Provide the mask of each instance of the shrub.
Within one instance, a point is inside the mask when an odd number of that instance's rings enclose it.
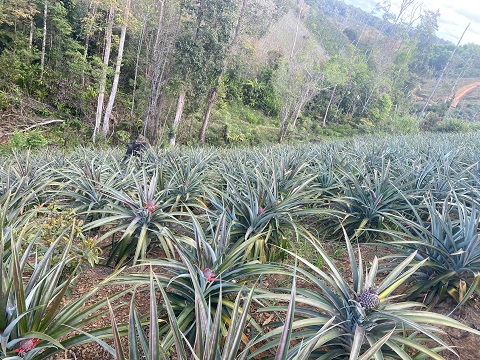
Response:
[[[258,120],[256,116],[252,113],[247,113],[245,116],[246,120],[251,124],[255,124],[254,125],[258,124]]]
[[[44,147],[49,143],[45,138],[40,132],[36,131],[22,132],[15,130],[12,137],[10,141],[10,145],[12,149],[24,149],[26,148],[31,149],[35,149],[39,148]]]
[[[437,128],[439,123],[441,122],[443,118],[439,115],[435,113],[429,112],[425,117],[420,125],[420,129],[424,131],[433,131]]]
[[[468,122],[460,120],[460,119],[453,118],[449,118],[440,122],[439,122],[434,130],[440,132],[463,132],[468,131],[470,127]]]
[[[386,130],[392,133],[409,134],[419,133],[419,122],[415,116],[407,115],[400,115],[398,116],[393,116],[389,121],[385,123]]]
[[[71,255],[73,260],[66,265],[66,270],[69,272],[79,267],[82,267],[84,263],[88,263],[92,267],[99,262],[99,256],[102,250],[97,246],[96,237],[86,236],[83,232],[83,221],[76,219],[77,215],[73,209],[62,209],[51,203],[46,209],[41,209],[36,220],[37,227],[40,232],[39,237],[35,240],[38,246],[48,249],[55,241],[56,243],[56,250],[53,259],[59,261],[58,254],[62,254],[64,248],[68,246],[69,242],[68,231],[72,233],[73,242],[69,249]],[[56,242],[56,241],[60,237],[62,241]]]
[[[121,144],[127,144],[130,140],[130,135],[127,131],[121,130],[120,130],[116,132],[116,136],[119,140]]]

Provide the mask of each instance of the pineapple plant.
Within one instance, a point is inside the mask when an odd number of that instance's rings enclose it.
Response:
[[[433,306],[439,301],[451,296],[458,302],[457,308],[464,304],[474,292],[479,293],[478,286],[480,282],[480,215],[477,204],[468,204],[453,192],[452,196],[439,203],[431,197],[427,201],[425,215],[419,210],[415,211],[416,221],[411,223],[408,234],[402,233],[397,236],[398,240],[387,243],[387,245],[399,251],[405,256],[415,253],[415,259],[419,261],[426,261],[425,265],[417,271],[414,278],[415,282],[408,290],[407,295],[413,299],[422,298],[425,303]],[[428,223],[424,220],[427,215]]]
[[[67,266],[76,260],[70,251],[74,238],[75,223],[73,221],[72,228],[59,234],[55,240],[44,252],[36,251],[35,241],[27,242],[27,232],[32,230],[27,226],[16,236],[10,238],[11,246],[9,253],[4,252],[5,237],[3,229],[0,229],[0,255],[2,262],[0,269],[0,358],[12,358],[16,355],[29,359],[47,359],[58,352],[91,340],[88,334],[75,334],[75,330],[93,323],[107,312],[99,310],[107,304],[106,299],[94,301],[89,305],[85,306],[88,301],[92,300],[101,285],[92,289],[77,299],[65,304],[65,295],[70,290],[75,279],[77,265],[71,269]],[[67,245],[61,249],[58,245],[61,241],[65,241],[64,235],[68,236]],[[123,296],[126,292],[120,292],[115,298]],[[58,250],[59,258],[53,260]]]
[[[209,200],[213,205],[216,212],[226,211],[229,215],[229,221],[232,225],[232,237],[237,241],[245,241],[255,237],[256,241],[251,246],[246,256],[252,259],[257,259],[264,262],[277,260],[282,253],[282,249],[288,247],[286,234],[291,232],[297,240],[302,234],[302,228],[296,220],[295,215],[302,213],[305,207],[313,197],[313,192],[310,185],[314,178],[311,174],[304,174],[298,168],[295,176],[290,177],[275,167],[264,169],[256,168],[252,169],[242,165],[237,174],[224,174],[225,189],[218,188],[211,190]]]
[[[345,228],[350,237],[355,235],[358,240],[368,240],[382,235],[378,230],[387,230],[401,227],[401,211],[407,207],[406,195],[400,189],[408,185],[404,183],[408,177],[408,172],[400,175],[391,169],[391,163],[382,158],[381,168],[370,169],[365,163],[361,163],[349,169],[339,169],[337,176],[340,187],[340,194],[332,199],[333,209],[338,211],[339,224],[334,228],[334,233],[341,236]]]
[[[229,299],[243,291],[250,292],[252,288],[251,284],[256,281],[261,275],[269,273],[287,275],[286,271],[274,264],[262,264],[254,260],[245,260],[245,253],[255,239],[250,239],[244,242],[233,242],[231,238],[231,225],[227,224],[225,212],[217,223],[207,227],[211,231],[205,232],[197,218],[192,217],[192,224],[194,237],[187,239],[176,245],[179,260],[173,259],[150,259],[139,264],[140,267],[150,266],[163,269],[161,273],[155,274],[156,281],[164,288],[168,288],[164,296],[172,306],[173,316],[179,319],[177,325],[181,330],[186,341],[193,345],[203,333],[199,334],[199,329],[204,325],[205,321],[199,322],[197,311],[199,306],[205,307],[204,314],[212,314],[221,313],[221,329],[228,329],[233,318],[237,316],[233,310],[233,304]],[[141,272],[117,277],[115,281],[136,286],[150,284],[151,280],[150,275]],[[261,328],[250,314],[245,321],[257,332],[261,332]],[[255,289],[255,296],[262,297],[267,291],[263,289]],[[162,329],[169,332],[168,338],[173,341],[175,329]],[[162,305],[161,310],[168,310]],[[206,317],[202,314],[201,319]]]
[[[334,262],[323,249],[319,242],[312,238],[311,245],[322,259],[329,271],[319,268],[309,261],[293,253],[290,254],[303,266],[298,268],[299,276],[309,283],[309,287],[297,289],[297,297],[296,318],[291,324],[296,339],[306,342],[314,338],[319,330],[334,316],[334,321],[321,337],[316,340],[317,345],[311,354],[314,358],[331,359],[367,359],[371,358],[412,359],[428,356],[437,359],[444,359],[437,353],[442,349],[447,349],[454,353],[456,351],[435,334],[440,331],[435,325],[454,327],[480,335],[480,331],[468,327],[448,317],[423,310],[424,304],[401,300],[393,292],[411,278],[413,274],[425,264],[426,260],[414,263],[416,253],[412,253],[394,268],[384,267],[389,272],[375,285],[378,271],[384,268],[376,256],[368,268],[364,263],[359,249],[357,262],[352,245],[345,231],[344,235],[350,261],[351,278],[346,278]],[[264,343],[252,354],[252,358],[270,350],[279,344],[281,330],[275,329],[258,339]],[[285,293],[265,296],[271,299],[289,301],[288,289],[284,289]],[[261,311],[287,311],[287,306],[268,306]]]
[[[131,178],[132,186],[124,189],[118,189],[106,184],[102,185],[102,193],[109,199],[109,203],[102,209],[92,210],[88,212],[100,215],[97,219],[85,225],[84,231],[97,231],[102,234],[98,237],[98,242],[111,237],[112,243],[109,255],[107,259],[107,265],[115,264],[118,268],[125,263],[131,261],[135,264],[138,260],[146,257],[147,252],[155,245],[164,252],[166,257],[171,257],[175,252],[174,246],[175,238],[171,228],[189,229],[176,217],[185,213],[170,212],[176,199],[168,196],[160,172],[158,168],[153,169],[150,174],[148,169],[143,168],[138,174],[132,173]]]

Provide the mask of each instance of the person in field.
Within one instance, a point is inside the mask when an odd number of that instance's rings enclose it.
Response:
[[[140,157],[143,151],[147,148],[148,144],[148,140],[142,135],[139,135],[137,138],[128,144],[127,145],[127,149],[125,155],[122,160],[123,162],[129,159],[132,155],[138,157]]]

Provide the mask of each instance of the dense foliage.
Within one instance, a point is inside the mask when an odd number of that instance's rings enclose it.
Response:
[[[40,147],[48,143],[76,145],[92,140],[125,142],[142,132],[152,141],[191,144],[197,141],[218,144],[269,142],[303,138],[379,132],[410,132],[425,128],[430,130],[457,131],[466,127],[465,120],[477,120],[478,108],[448,109],[448,100],[456,89],[470,78],[478,75],[479,46],[474,44],[460,45],[446,70],[444,79],[425,114],[421,111],[433,86],[429,80],[436,79],[446,66],[456,46],[437,39],[435,35],[439,13],[421,10],[412,1],[400,14],[393,14],[389,7],[379,7],[374,16],[339,1],[238,0],[218,1],[165,1],[161,0],[113,1],[5,0],[0,5],[0,102],[2,141],[10,139],[13,147]],[[45,122],[52,127],[48,134],[33,130]],[[414,25],[407,21],[414,17],[420,18]]]

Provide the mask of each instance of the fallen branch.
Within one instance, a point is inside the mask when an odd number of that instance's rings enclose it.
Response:
[[[66,120],[57,119],[53,119],[51,120],[50,120],[32,125],[24,129],[18,130],[21,132],[25,132],[34,128],[52,123],[59,122],[63,123]],[[13,135],[13,133],[8,133],[5,135]]]

